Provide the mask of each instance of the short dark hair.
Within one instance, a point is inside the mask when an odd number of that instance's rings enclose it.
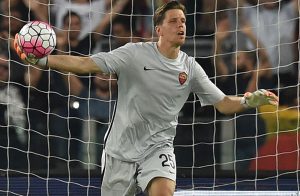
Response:
[[[68,11],[63,17],[63,23],[64,25],[67,21],[69,24],[70,20],[69,22],[71,16],[75,16],[79,18],[80,22],[81,20],[81,18],[79,14],[73,11]]]
[[[186,16],[186,9],[184,5],[176,1],[171,1],[167,3],[156,9],[153,19],[154,27],[161,24],[165,17],[165,13],[169,10],[176,9],[181,9]]]

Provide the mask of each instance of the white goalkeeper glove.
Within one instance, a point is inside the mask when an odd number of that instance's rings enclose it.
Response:
[[[28,63],[33,65],[37,65],[41,67],[42,68],[46,68],[47,66],[48,61],[48,57],[47,56],[39,59],[32,55],[27,56],[22,50],[19,44],[18,43],[19,38],[18,37],[18,32],[15,36],[14,43],[14,48],[18,55],[22,60],[27,62]]]
[[[264,89],[260,89],[252,93],[248,92],[243,95],[245,96],[241,99],[241,103],[244,107],[249,108],[255,108],[264,105],[272,105],[277,106],[279,101],[278,97],[273,93]]]

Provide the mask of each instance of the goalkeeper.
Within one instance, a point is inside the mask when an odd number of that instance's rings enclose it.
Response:
[[[230,114],[242,111],[247,108],[268,104],[278,105],[278,97],[267,90],[259,90],[253,93],[246,93],[244,97],[227,96],[213,84],[199,64],[191,57],[179,50],[185,41],[186,26],[185,7],[176,1],[171,1],[156,10],[154,17],[155,30],[158,36],[158,42],[134,43],[129,43],[108,53],[101,52],[89,57],[83,57],[64,55],[51,55],[42,59],[27,58],[17,43],[18,35],[16,35],[15,44],[16,49],[21,58],[37,66],[81,74],[101,72],[116,74],[118,79],[118,100],[113,122],[105,137],[104,171],[101,191],[104,196],[133,195],[139,191],[143,191],[150,195],[173,195],[175,190],[176,174],[176,164],[173,146],[177,123],[178,114],[191,92],[196,93],[203,105],[213,104],[221,113]]]

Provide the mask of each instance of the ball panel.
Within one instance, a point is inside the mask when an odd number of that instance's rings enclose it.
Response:
[[[27,24],[23,26],[19,33],[19,34],[24,35],[28,33],[29,28],[30,24]]]
[[[49,41],[50,41],[50,45],[54,48],[56,45],[56,36],[57,35],[53,34],[52,35]]]
[[[31,37],[32,36],[38,35],[37,31],[35,30],[33,26],[32,26],[28,29],[28,33]],[[27,34],[26,33],[26,35],[27,35]]]
[[[30,34],[25,34],[22,38],[24,41],[29,42],[30,42],[30,41],[32,37]]]
[[[34,52],[34,48],[31,46],[29,47],[24,47],[23,50],[24,51],[26,55],[28,55]]]
[[[45,55],[49,55],[54,49],[55,48],[48,47],[45,51]]]
[[[33,42],[24,42],[22,45],[23,48],[26,52],[28,48],[33,48],[34,46],[35,45],[31,43]]]
[[[20,39],[18,39],[18,43],[21,47],[23,45],[25,41],[25,37],[24,36],[20,36],[20,34],[18,38]]]
[[[38,26],[41,28],[46,29],[48,25],[47,25],[44,23],[40,22]]]
[[[49,41],[43,41],[42,43],[42,47],[46,48],[45,49],[49,47],[50,47],[50,45]]]
[[[51,34],[48,33],[50,32],[44,32],[43,34],[43,31],[47,31],[48,30],[44,29],[41,31],[41,35],[40,36],[42,40],[49,40],[49,39],[51,35]]]
[[[37,49],[36,47],[33,53],[37,58],[40,58],[44,56],[45,54],[45,48],[41,47],[37,47]]]

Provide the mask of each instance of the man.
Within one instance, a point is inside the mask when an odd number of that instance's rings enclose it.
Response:
[[[27,149],[26,113],[25,107],[20,90],[14,84],[9,82],[9,62],[7,53],[0,50],[0,115],[0,172],[9,169],[14,169],[27,168],[27,154],[22,152]]]
[[[243,8],[240,13],[242,18],[248,22],[249,22],[249,26],[262,44],[266,51],[271,63],[273,82],[275,86],[289,88],[289,86],[293,86],[298,84],[298,47],[297,43],[298,37],[298,30],[297,30],[299,14],[299,0],[282,1],[274,0],[261,0],[252,5],[247,1],[240,1],[239,5]],[[253,49],[253,44],[248,41],[245,43]]]
[[[185,40],[186,24],[185,9],[183,5],[175,1],[171,1],[156,10],[154,18],[155,29],[159,38],[158,42],[138,43],[130,43],[108,53],[99,53],[89,57],[63,56],[49,56],[43,59],[29,59],[21,52],[21,48],[15,43],[17,51],[22,58],[36,65],[80,74],[94,72],[106,72],[116,74],[118,79],[118,98],[114,121],[106,135],[105,152],[105,169],[101,191],[103,195],[134,195],[137,190],[145,191],[150,195],[173,195],[175,190],[176,172],[175,156],[173,152],[173,141],[175,137],[178,113],[192,91],[199,96],[202,105],[213,104],[220,112],[228,114],[243,111],[245,107],[255,107],[265,104],[277,105],[278,101],[277,97],[270,92],[263,90],[253,93],[247,93],[244,98],[240,97],[226,96],[211,82],[199,64],[192,58],[180,51],[180,46],[184,44]]]

